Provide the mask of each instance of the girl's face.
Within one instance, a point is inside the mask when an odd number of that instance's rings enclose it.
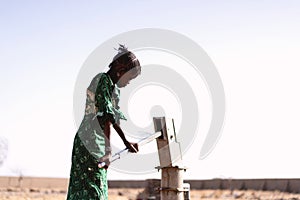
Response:
[[[120,77],[117,83],[117,86],[120,88],[127,86],[130,82],[132,80],[137,77],[136,76],[135,70],[130,70],[124,73],[121,72],[120,75]]]

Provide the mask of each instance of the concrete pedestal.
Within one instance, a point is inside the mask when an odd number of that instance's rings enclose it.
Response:
[[[183,175],[184,169],[177,167],[165,167],[160,170],[162,170],[161,172],[162,176],[161,177],[161,189],[160,187],[161,193],[161,200],[184,200],[184,196],[183,179]]]

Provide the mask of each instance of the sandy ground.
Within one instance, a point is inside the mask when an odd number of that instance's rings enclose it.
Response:
[[[191,199],[194,200],[200,199],[207,200],[220,200],[222,199],[231,200],[235,199],[244,200],[300,200],[300,194],[292,194],[276,191],[272,192],[268,191],[258,191],[250,190],[244,191],[214,190],[191,190]],[[66,191],[58,189],[35,189],[5,188],[0,188],[0,200],[64,200],[66,195]],[[144,189],[131,189],[125,188],[123,189],[109,189],[109,200],[131,200],[144,199],[142,198],[136,198],[143,193]]]

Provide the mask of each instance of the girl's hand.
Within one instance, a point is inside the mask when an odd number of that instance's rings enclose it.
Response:
[[[106,154],[102,157],[99,159],[99,162],[100,164],[104,163],[106,164],[102,167],[105,168],[107,169],[108,168],[110,164],[111,154],[110,152],[106,152]]]
[[[137,153],[139,151],[138,146],[138,144],[136,143],[131,143],[127,141],[125,143],[126,148],[127,147],[129,152],[133,153]]]

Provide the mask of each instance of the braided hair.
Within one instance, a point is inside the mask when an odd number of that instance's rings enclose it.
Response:
[[[137,77],[141,72],[141,68],[140,63],[136,56],[130,51],[129,51],[127,47],[124,45],[119,44],[119,48],[117,49],[118,53],[119,54],[115,55],[112,61],[109,66],[111,68],[115,68],[117,71],[122,68],[124,71],[124,69],[127,71],[132,70]]]

